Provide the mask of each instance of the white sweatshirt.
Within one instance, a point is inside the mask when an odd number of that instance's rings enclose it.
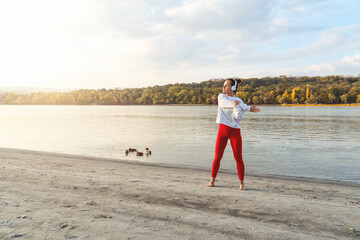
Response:
[[[218,123],[226,125],[232,128],[236,128],[238,129],[240,128],[241,120],[243,119],[245,111],[250,111],[250,106],[247,105],[243,103],[243,102],[240,98],[233,96],[228,96],[222,93],[221,92],[218,96],[218,112],[216,120],[216,123]],[[232,103],[235,100],[239,101],[239,103],[235,108]]]

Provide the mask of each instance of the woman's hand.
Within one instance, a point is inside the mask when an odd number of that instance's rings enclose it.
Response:
[[[258,108],[254,105],[250,107],[250,112],[256,112],[254,113],[260,112],[260,109]]]
[[[235,99],[232,103],[235,108],[240,102],[241,101],[236,100]]]

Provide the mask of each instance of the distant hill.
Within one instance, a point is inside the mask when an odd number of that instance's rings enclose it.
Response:
[[[48,92],[31,89],[26,89],[28,93],[0,93],[0,104],[73,104],[86,105],[90,104],[107,105],[166,104],[217,104],[217,96],[222,91],[224,79],[211,79],[200,83],[176,84],[172,84],[142,88],[112,89],[83,89],[71,91],[63,91],[51,89],[47,89]],[[306,76],[298,77],[273,77],[242,79],[242,83],[239,85],[236,96],[242,99],[246,104],[341,104],[360,103],[360,76],[356,77],[348,77],[333,75],[321,77],[319,76],[310,77]]]

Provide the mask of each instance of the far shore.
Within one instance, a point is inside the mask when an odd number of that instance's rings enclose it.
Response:
[[[360,207],[360,184],[327,180],[271,175],[246,175],[245,181],[248,191],[239,191],[237,174],[220,170],[215,187],[211,188],[204,187],[209,182],[210,170],[112,159],[35,151],[0,148],[0,239],[193,239],[336,239],[354,239],[360,237],[359,211]]]
[[[217,106],[217,104],[140,104],[128,105],[120,104],[122,105],[108,104],[109,105],[101,104],[1,104],[0,102],[0,106],[52,106]],[[360,107],[360,103],[352,103],[348,104],[249,104],[247,105],[266,106],[286,106],[315,107],[332,106],[334,107],[339,106],[343,107],[344,106],[356,107]]]

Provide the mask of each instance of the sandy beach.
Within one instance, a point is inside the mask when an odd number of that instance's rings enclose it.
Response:
[[[205,187],[210,177],[210,170],[192,169],[188,168],[101,158],[10,149],[0,149],[0,239],[186,239],[190,240],[203,239],[360,239],[360,184],[302,178],[279,176],[246,175],[246,185],[249,191],[239,191],[237,174],[219,171],[216,188]]]

